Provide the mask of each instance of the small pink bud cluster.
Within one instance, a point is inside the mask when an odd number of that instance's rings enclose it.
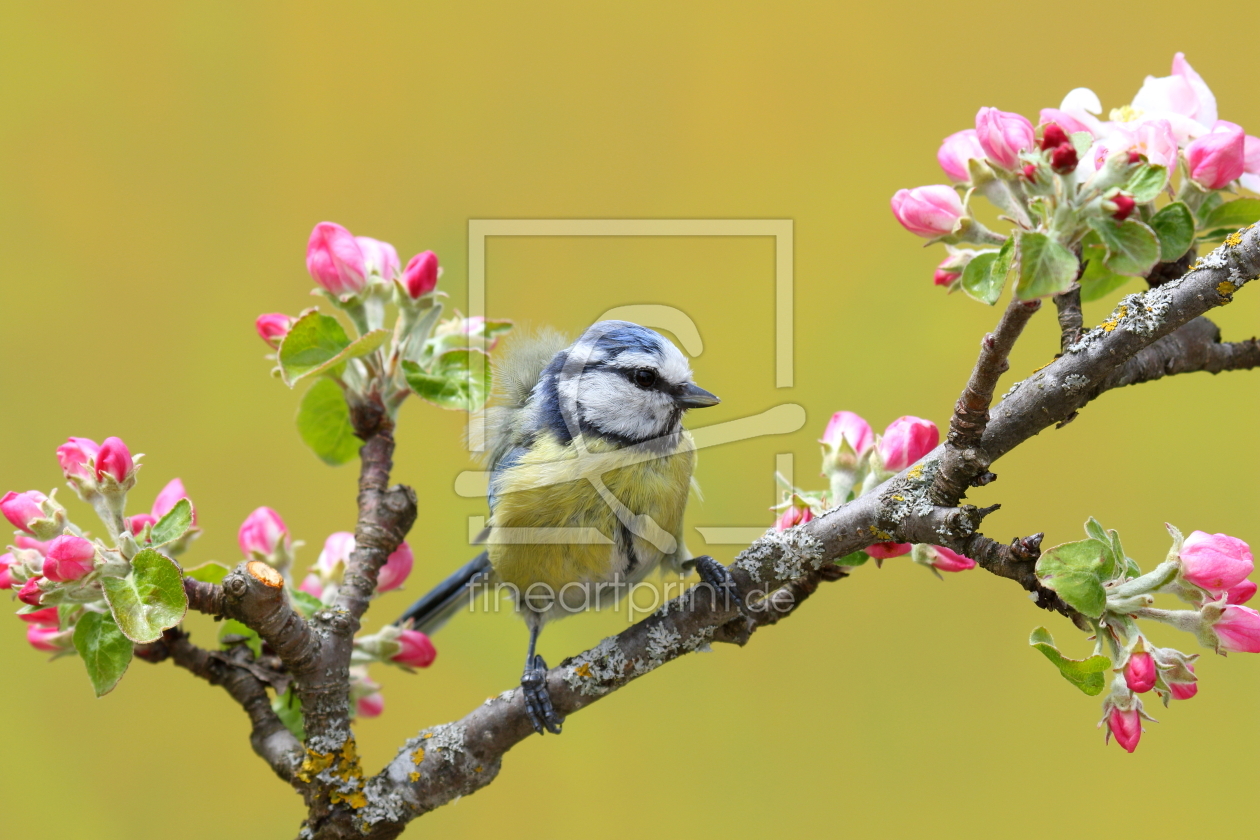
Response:
[[[832,458],[836,466],[850,468],[856,465],[858,459],[874,446],[874,433],[868,422],[856,413],[848,411],[839,411],[833,414],[820,441],[824,446],[824,459]]]
[[[815,517],[809,505],[792,504],[775,520],[774,527],[776,531],[784,531],[801,524],[811,521]]]
[[[144,535],[146,527],[152,527],[172,510],[180,500],[188,499],[191,506],[191,501],[180,478],[174,478],[159,492],[149,514],[137,514],[128,518],[127,523],[129,532],[138,539]],[[192,523],[196,525],[196,511],[194,506],[192,510]]]
[[[306,261],[308,272],[325,291],[343,301],[364,293],[373,277],[387,285],[399,280],[409,299],[416,300],[436,289],[439,272],[437,257],[430,251],[425,251],[413,257],[401,271],[397,251],[392,244],[367,237],[355,237],[343,226],[330,222],[321,222],[315,226],[308,242]],[[265,334],[260,322],[259,333],[271,344],[273,339]]]
[[[264,560],[276,568],[287,568],[292,559],[293,543],[287,527],[278,513],[271,508],[263,506],[256,509],[247,516],[238,530],[238,544],[244,557]]]
[[[912,416],[903,416],[893,421],[885,430],[875,446],[886,471],[898,472],[908,467],[936,448],[940,440],[940,435],[936,424],[931,421]]]
[[[47,497],[37,491],[29,491],[22,493],[10,491],[0,498],[0,512],[15,527],[28,534],[34,534],[33,529],[38,521],[49,518],[43,508],[43,504],[47,501]]]
[[[327,538],[319,557],[299,588],[314,597],[323,599],[332,597],[355,548],[355,538],[351,532],[336,532]],[[405,540],[388,558],[379,571],[376,592],[381,593],[397,589],[405,582],[414,564],[414,555]]]
[[[89,501],[102,493],[115,498],[121,498],[135,483],[136,465],[129,449],[123,441],[116,437],[108,437],[100,445],[88,438],[71,437],[57,449],[57,459],[65,478],[81,497]]]
[[[403,629],[396,640],[401,646],[401,650],[391,658],[392,661],[409,667],[422,668],[430,666],[436,658],[437,652],[430,639],[425,633],[409,629]]]
[[[1177,554],[1182,564],[1181,574],[1183,579],[1217,597],[1225,596],[1230,604],[1245,604],[1256,592],[1256,585],[1247,579],[1254,570],[1253,556],[1247,543],[1232,536],[1194,531],[1185,540]]]

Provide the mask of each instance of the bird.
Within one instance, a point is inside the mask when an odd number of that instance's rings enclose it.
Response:
[[[614,594],[658,569],[699,572],[702,581],[729,591],[732,582],[726,568],[709,556],[690,557],[683,539],[683,517],[693,478],[695,451],[691,436],[681,425],[686,411],[717,405],[720,398],[695,384],[688,360],[676,346],[655,331],[628,321],[606,320],[593,324],[571,343],[552,330],[518,341],[494,366],[497,397],[479,418],[485,433],[490,517],[480,538],[487,548],[412,605],[394,624],[432,633],[481,587],[505,585],[530,633],[521,685],[527,713],[534,731],[560,733],[564,718],[555,711],[546,687],[547,664],[536,648],[543,624],[587,607],[609,588]]]

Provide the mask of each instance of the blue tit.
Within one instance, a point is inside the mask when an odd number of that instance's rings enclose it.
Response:
[[[412,605],[397,623],[432,631],[455,612],[474,587],[505,584],[529,630],[528,654],[521,682],[533,728],[558,733],[564,719],[555,712],[546,690],[547,665],[535,647],[543,624],[591,605],[610,589],[615,594],[656,570],[696,568],[705,580],[721,581],[726,570],[709,557],[690,559],[683,541],[683,519],[696,457],[691,436],[681,425],[685,411],[719,404],[719,398],[694,384],[688,361],[673,344],[654,331],[627,321],[601,321],[588,328],[572,345],[553,332],[517,343],[495,369],[503,397],[483,414],[488,451],[490,516],[485,534],[486,550]]]

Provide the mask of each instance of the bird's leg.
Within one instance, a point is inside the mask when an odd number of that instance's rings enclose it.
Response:
[[[530,635],[528,652],[524,671],[521,680],[521,686],[525,701],[527,714],[535,731],[542,735],[547,731],[560,734],[564,718],[555,712],[546,685],[548,668],[542,656],[535,653],[536,643],[541,627],[540,622],[529,622]]]
[[[744,601],[732,576],[725,566],[710,556],[704,555],[694,559],[694,565],[702,584],[709,588],[713,606],[722,605],[728,607],[733,604],[744,614]]]

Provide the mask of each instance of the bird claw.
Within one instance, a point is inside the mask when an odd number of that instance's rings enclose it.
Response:
[[[527,714],[535,731],[541,734],[548,732],[559,735],[565,718],[555,712],[546,685],[548,668],[542,656],[536,654],[530,667],[525,670],[522,676],[521,683]]]
[[[734,604],[744,613],[744,601],[733,577],[725,566],[710,556],[705,555],[695,558],[694,565],[703,585],[709,586],[712,593],[714,606],[720,603],[727,608]]]

